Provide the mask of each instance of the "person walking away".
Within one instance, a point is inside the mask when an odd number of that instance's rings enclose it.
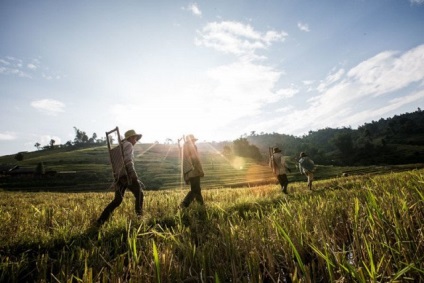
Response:
[[[288,168],[285,162],[285,159],[281,152],[281,151],[278,147],[274,147],[276,148],[273,148],[273,153],[270,159],[270,167],[273,169],[273,173],[277,176],[278,181],[281,186],[283,193],[288,194],[288,180],[286,171],[287,171],[291,172],[290,168]],[[272,161],[273,163],[272,165],[271,163]]]
[[[204,176],[204,172],[200,160],[196,144],[194,143],[198,140],[192,134],[188,134],[186,138],[183,147],[183,176],[186,184],[190,184],[190,190],[187,194],[183,200],[180,205],[181,208],[185,208],[189,206],[191,202],[195,199],[199,204],[203,205],[204,203],[203,198],[201,192],[201,185],[200,178]]]
[[[125,133],[125,137],[122,141],[124,162],[126,170],[121,170],[118,180],[115,187],[116,188],[115,193],[114,199],[109,203],[100,216],[97,221],[97,225],[101,225],[107,221],[114,210],[122,203],[125,192],[127,188],[132,192],[135,198],[135,211],[138,217],[141,217],[142,213],[144,195],[143,190],[145,187],[143,183],[139,179],[135,170],[134,163],[134,145],[141,139],[142,135],[137,133],[133,130],[130,130]]]
[[[300,173],[305,175],[307,176],[308,186],[309,189],[312,190],[312,185],[314,178],[315,165],[313,161],[305,152],[301,152],[300,155],[299,163],[299,167]]]

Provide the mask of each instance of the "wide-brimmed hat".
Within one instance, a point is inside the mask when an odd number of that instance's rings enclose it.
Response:
[[[308,155],[304,152],[301,152],[300,155],[300,157],[304,157]]]
[[[142,135],[143,134],[138,134],[134,131],[136,130],[130,129],[132,130],[127,130],[129,131],[125,132],[125,136],[124,140],[126,140],[131,137],[134,136],[136,136],[137,141],[141,139]]]
[[[186,140],[189,141],[189,140],[192,141],[197,141],[198,139],[193,136],[195,135],[191,134],[189,134],[186,136]]]
[[[273,148],[273,153],[278,153],[282,151],[277,147],[274,147],[276,148]]]

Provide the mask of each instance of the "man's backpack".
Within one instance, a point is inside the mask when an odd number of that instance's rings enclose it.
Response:
[[[313,172],[315,171],[315,166],[313,161],[308,157],[304,157],[299,160],[299,162],[300,166],[306,170],[306,171]]]

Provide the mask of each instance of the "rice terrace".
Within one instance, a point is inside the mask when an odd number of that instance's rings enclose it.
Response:
[[[175,144],[136,144],[136,159],[141,178],[151,175],[150,186],[159,188],[145,191],[145,212],[142,219],[136,219],[133,210],[133,197],[129,193],[108,223],[98,229],[92,225],[105,205],[114,197],[109,187],[111,178],[105,145],[72,150],[56,149],[50,151],[26,153],[27,157],[22,162],[29,166],[45,161],[46,173],[50,168],[66,173],[34,179],[21,179],[16,183],[4,176],[0,201],[1,282],[423,282],[424,274],[424,171],[422,164],[387,166],[339,167],[318,165],[315,190],[311,192],[307,189],[304,177],[297,173],[294,162],[288,161],[292,171],[289,175],[289,195],[282,194],[267,164],[253,162],[243,158],[227,158],[208,143],[199,145],[207,174],[203,184],[205,207],[195,204],[184,210],[177,208],[187,189],[181,183],[179,171],[178,150]],[[6,164],[12,156],[4,156],[1,161]]]

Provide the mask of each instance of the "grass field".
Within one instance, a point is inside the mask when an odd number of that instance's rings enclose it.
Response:
[[[16,192],[2,191],[0,201],[0,282],[424,282],[424,169],[374,175],[363,172],[359,175],[318,180],[315,184],[316,190],[312,192],[307,190],[305,182],[290,182],[288,196],[282,194],[277,184],[232,188],[223,185],[220,189],[208,186],[206,179],[203,192],[206,206],[191,205],[188,209],[178,211],[177,207],[188,189],[146,191],[144,215],[142,219],[135,218],[132,194],[128,193],[122,204],[114,213],[110,221],[100,228],[95,228],[92,224],[113,196],[112,192],[61,193],[57,192]],[[165,168],[166,163],[158,163],[158,167]]]

